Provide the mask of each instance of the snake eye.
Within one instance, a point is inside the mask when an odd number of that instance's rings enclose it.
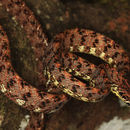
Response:
[[[119,94],[124,100],[128,100],[128,97],[124,95],[124,93],[123,92],[119,92]]]
[[[124,93],[120,92],[119,93],[122,97]]]

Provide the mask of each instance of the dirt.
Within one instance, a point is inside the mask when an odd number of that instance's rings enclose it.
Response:
[[[90,0],[36,0],[24,0],[34,13],[39,21],[42,25],[44,31],[48,37],[50,42],[57,33],[62,32],[66,29],[77,28],[82,28],[91,29],[101,33],[111,38],[124,47],[130,56],[130,0]],[[130,108],[120,106],[118,98],[115,95],[111,94],[102,101],[97,103],[87,103],[73,99],[68,102],[62,109],[51,115],[47,115],[46,124],[46,130],[93,130],[99,126],[102,122],[111,120],[115,116],[122,117],[120,118],[126,119],[130,118]],[[24,33],[22,29],[15,23],[4,9],[0,6],[0,23],[4,28],[9,38],[10,42],[12,59],[12,63],[15,69],[19,74],[22,77],[29,82],[34,85],[38,85],[37,76],[37,70],[36,65],[31,47],[27,44],[28,42]],[[30,113],[28,111],[23,109],[9,100],[4,96],[0,92],[0,123],[2,119],[0,130],[17,130],[21,121],[25,115]],[[130,76],[127,77],[130,79]]]

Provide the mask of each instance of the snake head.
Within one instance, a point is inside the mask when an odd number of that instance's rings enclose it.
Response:
[[[118,85],[113,84],[111,88],[111,90],[115,95],[116,93],[116,97],[117,95],[121,100],[127,104],[128,104],[129,108],[130,106],[130,86],[127,80],[123,78],[122,79],[122,84]]]
[[[117,69],[108,65],[105,65],[104,71],[105,70],[106,72],[108,77],[111,82],[111,91],[117,96],[124,102],[130,106],[130,86],[127,79],[124,78],[124,74],[119,72],[118,71]]]

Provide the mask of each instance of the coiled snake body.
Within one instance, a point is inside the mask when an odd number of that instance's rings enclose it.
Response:
[[[68,30],[63,33],[57,35],[53,42],[46,53],[47,53],[47,58],[44,59],[49,67],[47,74],[50,81],[53,84],[60,87],[64,92],[78,99],[85,101],[89,101],[93,102],[97,101],[101,99],[109,93],[110,89],[118,96],[123,100],[129,103],[129,91],[126,92],[126,88],[130,88],[129,87],[128,83],[123,77],[124,74],[129,71],[129,59],[125,51],[119,45],[109,38],[102,35],[93,31],[84,29],[71,29],[73,30]],[[90,54],[100,58],[104,60],[106,63],[97,66],[91,63],[85,59],[76,55],[77,52],[80,53]],[[87,85],[87,84],[82,82],[82,81],[83,80],[90,81],[88,82],[91,84]],[[81,81],[76,78],[76,77],[80,78],[81,79]],[[52,53],[48,52],[53,52],[53,55]]]
[[[42,30],[41,26],[35,18],[33,14],[29,8],[25,4],[22,0],[0,0],[0,2],[6,9],[10,14],[14,16],[24,30],[34,50],[36,56],[39,60],[39,66],[41,66],[39,70],[39,77],[41,78],[44,88],[46,85],[46,91],[41,90],[29,84],[25,81],[16,73],[11,64],[9,42],[7,37],[1,26],[0,27],[0,89],[5,95],[16,103],[25,108],[31,111],[38,112],[42,112],[46,113],[51,112],[60,108],[69,100],[69,95],[80,100],[92,102],[98,101],[104,98],[111,91],[114,93],[127,104],[130,104],[130,87],[127,80],[124,77],[126,73],[130,68],[129,64],[129,59],[126,53],[121,46],[120,46],[111,39],[93,31],[85,29],[75,29],[67,30],[62,33],[58,34],[48,46],[48,41],[45,35]],[[104,61],[104,63],[99,65],[95,65],[82,56],[87,54],[92,55],[98,57]],[[56,91],[54,94],[53,91],[56,87]],[[34,127],[42,127],[37,125]],[[44,61],[41,61],[41,56]],[[38,41],[32,39],[34,38]],[[40,54],[39,55],[39,50],[40,49]],[[62,90],[63,92],[59,91]]]

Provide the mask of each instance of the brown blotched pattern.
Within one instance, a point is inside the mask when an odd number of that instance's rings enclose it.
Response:
[[[46,61],[46,69],[49,83],[46,85],[53,84],[62,89],[66,93],[80,100],[93,102],[98,101],[102,99],[110,92],[110,90],[114,93],[121,99],[125,102],[129,104],[130,102],[130,87],[127,80],[123,77],[130,69],[130,65],[129,58],[123,48],[109,38],[105,36],[90,30],[84,29],[71,29],[57,35],[46,53],[46,57],[44,60],[44,64]],[[104,63],[100,65],[96,65],[88,61],[87,62],[87,58],[84,59],[79,55],[75,53],[87,54],[95,56],[103,60]]]
[[[39,77],[39,81],[41,85],[39,86],[44,86],[45,82],[45,78],[43,76],[43,69],[42,58],[43,58],[46,46],[48,46],[48,40],[44,33],[43,32],[42,28],[38,21],[36,19],[33,13],[25,4],[22,0],[0,0],[0,3],[2,3],[2,6],[6,8],[7,12],[8,11],[10,15],[11,13],[12,18],[20,24],[21,28],[23,28],[29,41],[30,45],[31,45],[33,50],[35,54],[36,60],[38,63],[38,67]]]
[[[1,26],[0,27],[0,90],[7,96],[16,103],[23,107],[35,112],[50,112],[50,111],[62,106],[67,100],[67,96],[64,94],[59,94],[61,95],[55,94],[50,94],[39,90],[35,88],[29,84],[20,77],[18,75],[14,70],[11,64],[10,57],[9,42],[7,37]]]
[[[4,93],[7,97],[19,105],[31,111],[36,112],[42,112],[46,113],[53,112],[60,108],[68,101],[69,97],[64,92],[75,98],[88,102],[95,102],[100,100],[104,98],[111,91],[114,93],[127,104],[130,104],[130,87],[127,80],[123,78],[126,72],[130,70],[130,64],[129,59],[126,53],[121,46],[120,46],[111,39],[93,31],[85,29],[71,29],[57,35],[50,44],[48,47],[48,41],[39,23],[35,18],[32,12],[25,4],[22,0],[0,0],[0,4],[6,9],[21,26],[24,30],[29,41],[31,45],[39,64],[39,78],[41,81],[41,86],[46,86],[46,91],[42,91],[33,86],[29,84],[25,81],[16,73],[11,64],[9,42],[7,36],[0,25],[0,91]],[[33,113],[32,117],[27,129],[40,129],[43,122],[43,115],[38,115]],[[97,65],[88,61],[86,57],[84,59],[81,55],[77,55],[77,53],[93,55],[93,56],[98,57],[104,61],[104,63]]]

